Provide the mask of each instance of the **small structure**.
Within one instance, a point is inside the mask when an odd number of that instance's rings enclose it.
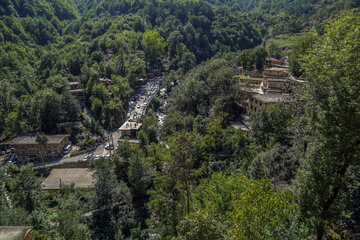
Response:
[[[265,77],[263,81],[262,89],[264,93],[269,94],[279,94],[288,92],[289,84],[289,80],[286,78],[269,78]]]
[[[85,104],[86,99],[85,94],[85,89],[82,88],[79,82],[70,82],[69,84],[70,88],[69,93],[70,91],[71,95],[75,97],[79,102],[81,106],[84,106]]]
[[[29,240],[31,239],[30,234],[32,227],[30,226],[0,226],[0,240]]]
[[[92,170],[91,172],[88,168],[64,168],[62,169],[55,169],[51,170],[50,174],[43,182],[43,190],[46,190],[50,192],[54,192],[60,189],[61,186],[74,184],[76,188],[88,189],[93,187],[95,182]]]
[[[143,123],[140,123],[127,121],[120,127],[121,137],[123,137],[127,136],[132,137],[136,137],[139,130],[142,124]]]
[[[78,82],[69,82],[70,90],[81,89],[82,89],[81,84]]]
[[[266,66],[270,67],[278,65],[284,65],[285,63],[285,61],[270,57],[267,57],[266,60],[265,65],[266,63]]]
[[[273,67],[264,70],[264,75],[265,77],[269,77],[273,76],[278,78],[280,77],[285,78],[289,76],[289,72],[288,68],[277,67]]]
[[[257,78],[244,76],[240,76],[240,82],[243,83],[251,85],[255,85],[260,86],[263,81],[263,78]]]
[[[288,95],[282,94],[253,94],[255,95],[250,95],[249,98],[248,104],[249,104],[248,108],[248,112],[249,116],[252,112],[256,112],[259,108],[273,104],[285,102],[286,104]]]
[[[34,162],[42,160],[46,161],[57,158],[62,156],[64,146],[68,145],[70,135],[46,135],[48,140],[45,144],[41,144],[36,141],[36,133],[31,133],[29,134],[19,135],[13,139],[12,138],[11,145],[15,149],[15,153],[20,161],[26,163],[30,162]]]
[[[65,132],[67,134],[72,134],[72,133],[75,128],[84,129],[84,127],[80,121],[75,121],[77,122],[71,122],[57,123],[56,125],[59,133],[60,132]]]
[[[239,75],[243,75],[244,74],[244,70],[242,66],[237,66],[239,67],[236,67],[237,72]]]
[[[111,79],[105,78],[99,78],[99,82],[103,83],[106,87],[107,86],[114,83],[113,82]]]
[[[255,71],[251,71],[247,74],[252,78],[262,78],[263,77],[263,73],[258,71],[253,70]]]

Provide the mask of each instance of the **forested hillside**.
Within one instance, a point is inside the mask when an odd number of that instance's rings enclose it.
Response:
[[[332,0],[328,1],[306,0],[299,1],[297,0],[208,0],[210,3],[221,6],[230,6],[240,11],[249,13],[251,19],[255,20],[258,24],[262,25],[268,36],[273,37],[280,34],[295,33],[306,30],[307,31],[312,30],[322,31],[323,25],[328,18],[337,14],[342,10],[355,8],[360,6],[359,1],[353,0]]]
[[[290,0],[180,0],[1,0],[0,6],[0,146],[5,145],[19,134],[36,133],[36,144],[43,145],[41,136],[64,133],[59,124],[76,122],[83,126],[71,133],[70,139],[79,151],[89,153],[105,142],[112,148],[109,155],[97,156],[89,155],[74,163],[92,170],[94,182],[90,189],[61,185],[59,190],[47,192],[42,189],[42,181],[49,176],[52,166],[42,159],[42,169],[31,164],[13,165],[0,160],[0,226],[32,226],[32,239],[61,239],[72,240],[95,239],[169,239],[173,240],[278,239],[300,240],[307,239],[358,239],[360,235],[360,114],[360,28],[359,2],[355,0],[300,1]],[[234,123],[245,120],[251,95],[247,92],[253,84],[241,82],[240,79],[259,81],[253,74],[263,76],[270,57],[297,83],[290,85],[284,101],[271,105],[261,103],[251,114],[245,131]],[[146,84],[160,79],[157,92],[143,117],[135,138],[109,139],[129,117],[128,110]],[[291,49],[282,48],[268,40],[281,34],[289,36],[307,31],[306,38],[293,43]],[[78,84],[85,99],[80,100],[71,91],[70,83]],[[264,81],[255,88],[264,87]],[[39,149],[43,159],[44,149]]]
[[[117,124],[121,123],[123,116],[120,110],[127,107],[125,103],[131,92],[137,85],[137,81],[159,60],[164,50],[169,54],[161,58],[168,58],[168,69],[175,69],[184,65],[188,68],[208,59],[220,52],[233,51],[254,47],[261,43],[261,35],[245,14],[225,10],[217,13],[216,9],[205,3],[192,1],[182,2],[164,2],[146,3],[144,7],[138,2],[130,7],[126,1],[117,2],[102,1],[86,10],[83,17],[78,17],[72,2],[62,5],[61,12],[55,2],[51,5],[44,2],[30,2],[24,1],[17,5],[10,2],[2,8],[11,16],[4,16],[1,22],[1,66],[0,75],[3,83],[12,85],[4,89],[11,98],[5,100],[6,107],[1,118],[1,132],[7,136],[12,136],[18,133],[33,131],[51,132],[56,122],[79,119],[77,107],[71,97],[66,97],[66,101],[60,98],[65,95],[68,81],[78,81],[86,88],[87,96],[90,100],[89,107],[93,110],[100,125],[108,127],[110,119],[109,112],[113,112]],[[97,81],[101,76],[114,79],[115,84],[112,97]],[[46,95],[51,92],[52,97],[60,95],[48,103],[34,103],[40,94]],[[163,46],[153,52],[151,41],[157,41],[165,38]],[[47,97],[40,97],[41,101],[46,101]],[[102,17],[114,14],[112,18]],[[93,16],[100,11],[99,17]],[[28,11],[23,6],[30,6]],[[86,3],[79,2],[80,7]],[[64,109],[58,112],[59,107]],[[54,111],[52,114],[45,114]]]

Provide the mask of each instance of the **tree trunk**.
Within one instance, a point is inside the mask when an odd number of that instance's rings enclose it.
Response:
[[[187,200],[187,213],[189,216],[190,212],[190,194],[188,184],[186,181],[186,186]]]
[[[318,240],[322,240],[323,239],[324,231],[324,226],[322,221],[316,228],[317,235],[316,239]]]

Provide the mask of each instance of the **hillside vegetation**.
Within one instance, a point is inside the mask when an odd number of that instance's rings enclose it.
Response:
[[[80,121],[85,128],[72,132],[71,141],[84,149],[93,149],[95,136],[104,139],[108,132],[115,131],[126,121],[130,98],[141,89],[147,79],[165,74],[160,88],[165,89],[166,99],[155,97],[141,121],[142,125],[137,134],[138,145],[125,138],[119,142],[111,157],[91,158],[86,164],[93,170],[95,182],[92,189],[78,189],[73,186],[61,186],[60,190],[51,194],[42,190],[41,182],[49,173],[47,168],[35,170],[31,164],[19,168],[12,164],[0,164],[0,225],[32,226],[32,239],[86,240],[91,239],[164,239],[168,240],[283,239],[295,240],[312,239],[358,239],[360,235],[360,80],[360,18],[358,1],[272,0],[215,1],[185,0],[3,0],[0,4],[0,139],[5,142],[20,134],[33,132],[40,136],[58,133],[57,123]],[[247,96],[238,76],[240,64],[245,73],[264,70],[266,57],[287,58],[292,76],[305,79],[290,91],[288,102],[259,108],[250,117],[251,130],[234,129],[233,121],[243,120]],[[78,82],[85,91],[85,105],[81,105],[70,92],[69,82]],[[166,117],[159,122],[159,111]]]

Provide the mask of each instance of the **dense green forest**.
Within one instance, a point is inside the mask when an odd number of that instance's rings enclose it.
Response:
[[[360,64],[360,15],[356,9],[360,4],[354,0],[329,1],[255,0],[232,1],[114,0],[5,0],[0,2],[0,139],[7,140],[18,134],[32,132],[57,133],[56,123],[82,121],[87,133],[73,136],[75,142],[88,139],[91,135],[118,128],[125,120],[129,97],[142,85],[141,79],[159,69],[166,75],[161,87],[166,88],[169,94],[165,110],[166,116],[161,127],[155,115],[156,107],[164,101],[156,98],[142,121],[142,127],[138,134],[139,144],[130,143],[127,138],[119,144],[112,159],[104,158],[90,162],[96,181],[94,189],[84,190],[65,185],[53,195],[41,190],[41,182],[48,170],[35,171],[30,164],[20,169],[13,165],[0,166],[0,225],[33,226],[32,239],[174,239],[214,239],[358,239],[360,235]],[[243,70],[262,69],[266,56],[287,58],[293,75],[303,77],[307,83],[294,88],[290,96],[290,105],[281,104],[262,108],[251,116],[252,129],[248,131],[233,128],[229,124],[245,110],[237,103],[244,98],[236,77],[236,67],[242,64]],[[292,34],[305,31],[314,32],[290,49],[282,49],[266,40],[279,34]],[[69,82],[80,82],[86,93],[86,105],[82,107],[69,91]],[[113,84],[106,86],[98,78],[110,78]],[[86,108],[91,117],[84,117]]]

